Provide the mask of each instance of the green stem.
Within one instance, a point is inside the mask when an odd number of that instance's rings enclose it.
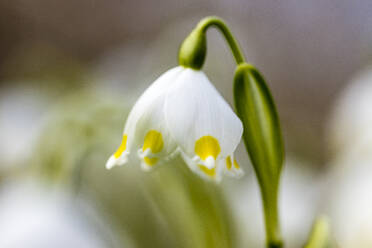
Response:
[[[276,189],[279,187],[274,187],[268,188],[262,186],[263,182],[260,182],[261,186],[261,193],[264,213],[266,236],[266,247],[271,248],[279,248],[283,247],[283,243],[281,235],[278,212],[278,193],[275,189],[275,192],[269,191],[274,188]],[[241,50],[238,43],[227,26],[224,21],[217,17],[211,16],[212,17],[207,17],[200,21],[195,30],[200,30],[204,35],[209,27],[213,26],[220,30],[227,42],[232,52],[234,57],[237,64],[238,65],[245,63],[244,55]]]
[[[234,37],[226,24],[223,20],[219,18],[214,16],[210,16],[205,18],[201,20],[197,26],[197,30],[199,28],[205,33],[207,29],[211,26],[213,26],[220,30],[221,32],[224,36],[232,52],[236,62],[238,65],[246,61],[243,54],[239,46],[237,41]]]
[[[179,52],[179,64],[185,67],[191,68],[196,70],[200,70],[204,63],[207,49],[206,44],[206,32],[208,28],[212,26],[216,28],[221,31],[227,42],[231,50],[236,61],[237,65],[244,63],[245,59],[243,54],[236,40],[223,20],[217,17],[211,16],[212,17],[207,17],[201,20],[191,33],[186,37],[181,46]]]
[[[261,186],[261,191],[262,199],[264,214],[266,234],[266,247],[271,248],[279,248],[283,247],[283,243],[280,231],[279,221],[278,214],[278,196],[277,192],[273,192],[269,193],[267,192],[263,192],[263,191]]]

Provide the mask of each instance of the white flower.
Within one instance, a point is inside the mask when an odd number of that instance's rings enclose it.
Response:
[[[111,168],[116,165],[120,165],[139,158],[143,169],[148,170],[167,161],[174,156],[180,154],[191,169],[202,177],[219,181],[224,171],[233,176],[240,176],[243,172],[234,158],[233,153],[240,142],[243,130],[241,121],[235,114],[227,103],[210,82],[206,75],[201,71],[179,66],[168,71],[158,78],[143,94],[138,100],[129,115],[125,126],[121,145],[107,162],[106,167]]]

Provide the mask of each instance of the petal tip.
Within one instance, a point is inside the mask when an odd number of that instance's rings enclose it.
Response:
[[[127,163],[128,160],[127,155],[128,154],[124,154],[124,156],[117,158],[116,159],[114,155],[110,156],[110,157],[106,163],[105,167],[109,170],[116,166],[121,166],[126,163]]]
[[[242,178],[245,174],[243,170],[241,169],[240,169],[234,172],[236,173],[232,174],[234,175],[232,176],[238,179]]]
[[[105,168],[109,170],[112,169],[116,164],[116,160],[113,155],[111,156],[110,157],[106,163],[105,167],[107,167]]]
[[[151,166],[147,164],[145,163],[147,162],[141,161],[141,169],[146,172],[148,172],[152,170],[153,169],[152,166]]]

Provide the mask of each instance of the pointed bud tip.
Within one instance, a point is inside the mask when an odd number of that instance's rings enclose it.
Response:
[[[179,64],[184,67],[191,68],[196,70],[200,70],[204,63],[207,49],[206,44],[206,36],[204,32],[200,29],[196,28],[188,35],[181,45],[179,52]]]

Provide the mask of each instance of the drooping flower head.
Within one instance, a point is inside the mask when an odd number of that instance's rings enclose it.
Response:
[[[130,113],[123,134],[122,143],[118,149],[110,158],[106,164],[107,168],[126,163],[133,160],[139,160],[143,169],[148,170],[160,165],[176,156],[181,156],[190,168],[203,178],[220,181],[224,172],[233,176],[239,176],[243,173],[234,157],[234,152],[241,139],[244,130],[244,142],[256,174],[260,188],[265,218],[266,238],[267,247],[283,247],[283,241],[281,235],[278,208],[278,193],[280,176],[284,159],[284,150],[278,116],[274,102],[266,82],[258,70],[247,62],[236,40],[223,20],[217,17],[212,16],[202,19],[182,43],[179,52],[179,66],[167,71],[146,90],[137,102]],[[237,66],[235,72],[233,88],[235,105],[239,118],[235,114],[227,103],[213,86],[201,69],[204,63],[206,55],[206,32],[209,27],[216,27],[224,36],[234,57]]]
[[[125,126],[121,144],[117,151],[111,156],[106,165],[107,169],[117,165],[121,165],[131,161],[139,160],[142,168],[148,170],[160,165],[178,155],[182,157],[192,171],[205,178],[220,181],[223,172],[235,176],[240,176],[242,172],[233,154],[241,139],[243,130],[241,121],[235,114],[231,108],[211,83],[205,74],[199,70],[178,66],[168,71],[162,75],[143,93],[134,106],[129,115]]]

